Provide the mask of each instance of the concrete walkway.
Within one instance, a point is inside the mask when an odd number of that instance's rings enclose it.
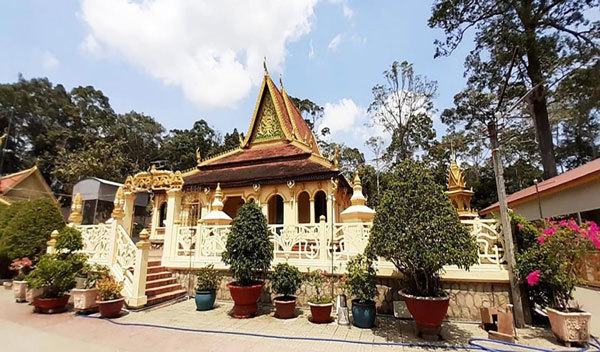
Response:
[[[12,302],[12,291],[1,289],[0,294],[0,338],[7,350],[32,351],[65,351],[78,350],[87,352],[96,351],[251,351],[330,351],[337,348],[346,351],[413,351],[422,349],[414,347],[359,345],[348,341],[379,342],[430,343],[417,338],[414,333],[413,323],[388,317],[378,317],[376,329],[359,329],[354,327],[340,326],[335,323],[320,325],[312,324],[307,317],[308,312],[301,312],[299,316],[290,320],[279,320],[273,317],[270,309],[264,309],[256,318],[241,320],[232,318],[227,314],[231,307],[229,302],[220,302],[215,310],[204,312],[196,312],[193,300],[186,301],[157,309],[126,314],[114,321],[127,324],[141,323],[183,328],[218,331],[226,333],[206,333],[178,331],[172,329],[141,326],[120,326],[105,320],[80,317],[70,312],[53,315],[33,314],[31,306]],[[444,342],[433,342],[439,345],[466,345],[471,337],[486,337],[486,333],[474,324],[446,323],[443,330]],[[562,349],[547,330],[536,328],[519,330],[520,343],[551,349]],[[334,338],[349,342],[306,341],[234,335],[241,332],[296,337]]]

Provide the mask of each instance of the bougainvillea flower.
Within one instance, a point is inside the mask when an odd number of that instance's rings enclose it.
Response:
[[[524,229],[524,225],[523,225],[519,223],[517,225],[518,229],[522,231]]]
[[[561,220],[559,223],[561,227],[566,227],[568,223],[566,220]]]
[[[539,270],[535,270],[527,275],[526,279],[529,286],[533,286],[537,284],[539,282],[540,278],[540,272]]]
[[[546,241],[546,237],[544,236],[539,236],[537,239],[540,244],[544,244]]]
[[[545,229],[544,229],[543,233],[546,235],[551,235],[555,233],[556,232],[556,228],[552,227],[550,227]]]

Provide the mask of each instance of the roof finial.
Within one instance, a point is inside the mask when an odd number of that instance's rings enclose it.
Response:
[[[202,161],[201,152],[200,154],[199,148],[196,148],[195,154],[197,163],[197,165],[201,165],[200,164]]]
[[[280,86],[283,91],[284,87],[282,79],[282,73],[280,73],[279,80]]]
[[[451,153],[451,159],[454,161],[456,161],[456,156],[453,146],[453,141],[450,141]]]
[[[268,73],[266,61],[266,57],[265,55],[263,63],[264,69],[264,74],[267,75],[268,75]]]

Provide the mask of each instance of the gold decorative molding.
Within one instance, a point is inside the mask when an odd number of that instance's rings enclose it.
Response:
[[[153,164],[149,172],[142,172],[138,173],[133,176],[128,176],[124,184],[123,189],[126,192],[130,192],[134,193],[161,190],[181,189],[184,183],[182,175],[180,171],[173,172],[166,170],[157,170]]]
[[[122,219],[125,215],[124,206],[125,202],[124,195],[124,191],[123,187],[119,187],[115,195],[114,201],[114,205],[113,210],[111,216],[115,219]]]
[[[68,220],[70,223],[81,224],[82,220],[82,212],[83,202],[82,197],[80,193],[77,193],[74,197],[72,201],[71,210]]]

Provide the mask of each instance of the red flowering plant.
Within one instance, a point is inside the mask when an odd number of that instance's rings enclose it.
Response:
[[[529,287],[529,295],[533,303],[563,311],[570,311],[569,302],[572,298],[572,294],[575,286],[581,283],[577,269],[580,262],[595,248],[600,249],[600,230],[597,224],[593,222],[586,222],[580,225],[575,220],[552,221],[546,220],[544,227],[539,229],[536,242],[531,247],[517,255],[517,274],[519,278],[527,283]]]
[[[25,257],[21,258],[14,259],[9,267],[9,270],[17,272],[17,274],[14,279],[14,280],[18,281],[22,281],[24,280],[26,275],[31,271],[33,263],[32,262],[29,258]]]

